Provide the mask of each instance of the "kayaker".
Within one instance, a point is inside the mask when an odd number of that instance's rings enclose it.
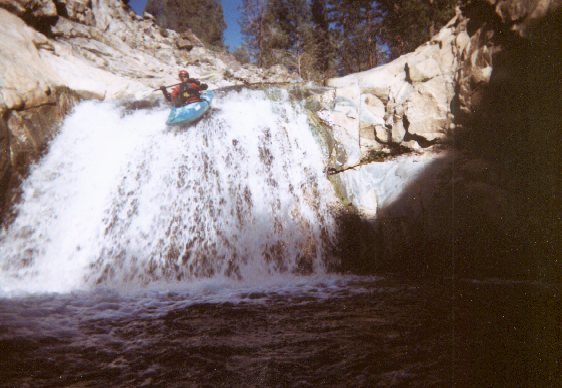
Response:
[[[200,82],[199,80],[189,77],[189,73],[185,70],[180,70],[178,74],[181,83],[173,87],[170,94],[167,90],[165,86],[161,86],[160,89],[167,101],[172,102],[174,106],[179,107],[189,104],[199,102],[201,101],[200,92],[207,89],[208,85]]]

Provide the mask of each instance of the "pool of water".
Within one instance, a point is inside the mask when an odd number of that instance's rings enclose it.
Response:
[[[560,287],[533,283],[490,281],[417,281],[388,275],[377,277],[340,276],[317,278],[296,278],[264,284],[249,285],[230,281],[202,281],[194,285],[169,287],[157,286],[139,291],[102,289],[81,293],[15,296],[0,299],[0,385],[11,386],[389,386],[497,385],[554,386],[560,375]]]

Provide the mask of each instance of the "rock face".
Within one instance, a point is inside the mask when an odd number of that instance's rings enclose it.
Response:
[[[32,160],[37,157],[53,134],[65,113],[80,99],[89,98],[121,100],[158,100],[160,95],[151,91],[163,84],[175,84],[178,68],[185,68],[194,76],[214,87],[264,82],[286,82],[294,79],[284,69],[262,70],[249,65],[242,66],[229,54],[207,49],[201,41],[190,32],[179,33],[159,27],[151,15],[137,16],[122,0],[0,0],[0,130],[0,213],[14,193],[8,194],[9,189],[15,187]]]
[[[432,273],[460,276],[516,276],[552,279],[562,275],[556,247],[558,239],[557,170],[560,117],[560,73],[561,1],[476,0],[466,2],[454,18],[430,42],[386,65],[368,71],[326,81],[328,88],[310,99],[315,102],[314,121],[331,129],[333,147],[329,150],[332,179],[343,201],[358,211],[355,218],[347,214],[342,217],[343,227],[357,232],[347,236],[348,257],[356,255],[362,269],[405,270],[414,274]]]
[[[327,85],[336,88],[335,108],[331,115],[331,119],[338,130],[357,140],[356,148],[345,166],[355,165],[371,150],[389,152],[400,145],[415,150],[429,146],[445,139],[449,132],[453,119],[451,109],[451,103],[455,95],[454,77],[458,64],[457,50],[462,50],[467,40],[463,32],[456,32],[456,18],[450,23],[430,42],[411,53],[405,55],[387,65],[367,71],[327,81]]]

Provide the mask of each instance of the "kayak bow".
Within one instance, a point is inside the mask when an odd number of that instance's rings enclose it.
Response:
[[[172,126],[192,123],[193,122],[201,118],[209,109],[214,96],[212,90],[206,90],[201,93],[202,101],[190,104],[180,107],[173,107],[169,114],[166,124]]]

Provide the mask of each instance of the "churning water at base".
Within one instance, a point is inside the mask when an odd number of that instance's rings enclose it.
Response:
[[[16,219],[0,236],[0,292],[7,294],[18,292],[66,292],[100,285],[125,288],[157,282],[189,282],[199,278],[228,278],[251,282],[288,274],[319,274],[325,272],[325,262],[333,235],[330,203],[335,196],[324,174],[323,157],[302,109],[290,101],[286,91],[275,90],[267,92],[253,91],[232,92],[217,100],[212,112],[196,125],[182,129],[166,128],[167,108],[129,112],[109,103],[86,102],[78,106],[65,122],[46,155],[32,170],[24,185]]]
[[[510,285],[484,282],[458,282],[453,292],[448,282],[417,282],[388,276],[384,278],[325,276],[302,277],[291,284],[283,281],[260,288],[210,279],[196,279],[197,287],[178,290],[144,289],[131,296],[105,289],[57,294],[48,294],[0,299],[0,385],[44,387],[61,386],[188,387],[286,387],[350,386],[357,387],[415,386],[512,386],[553,387],[559,385],[559,320],[553,312],[559,305],[560,288],[515,283]]]

